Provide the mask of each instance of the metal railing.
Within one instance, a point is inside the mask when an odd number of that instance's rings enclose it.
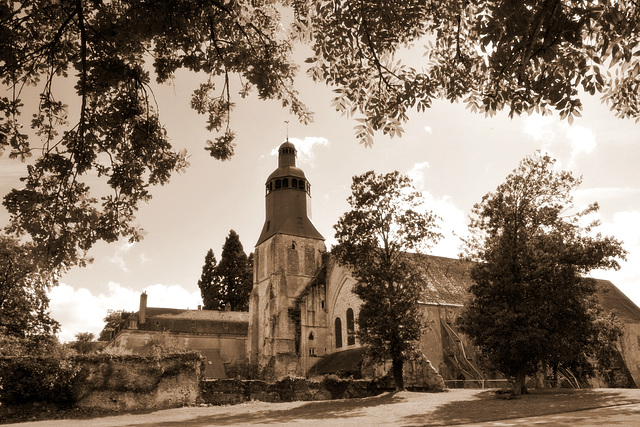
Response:
[[[500,388],[511,388],[511,385],[508,380],[504,379],[478,379],[476,380],[444,380],[445,384],[448,388],[479,388],[483,389]]]

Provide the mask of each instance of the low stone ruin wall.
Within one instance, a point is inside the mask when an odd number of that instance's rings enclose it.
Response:
[[[93,358],[79,360],[83,368],[85,379],[78,386],[76,407],[109,411],[124,411],[158,409],[192,405],[196,404],[200,391],[198,385],[203,377],[203,362],[199,354],[190,353],[158,358],[154,360],[144,357],[129,356],[103,359]]]
[[[312,380],[301,378],[288,378],[272,383],[256,380],[222,379],[201,381],[201,402],[215,405],[236,404],[254,400],[269,402],[309,401],[354,398],[358,398],[374,396],[394,389],[388,385],[376,381],[341,379],[336,376],[327,376],[319,380]]]
[[[204,366],[202,356],[198,353],[185,353],[158,357],[96,355],[80,356],[64,359],[37,357],[0,358],[0,420],[24,409],[41,407],[56,410],[60,408],[77,408],[110,412],[159,409],[197,404],[200,393],[199,385],[203,377]]]

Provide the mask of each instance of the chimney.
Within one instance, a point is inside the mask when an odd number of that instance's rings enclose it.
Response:
[[[139,324],[141,325],[146,323],[147,305],[147,295],[145,290],[140,296],[139,318]]]
[[[201,310],[202,308],[202,307],[199,303],[197,307],[198,307],[198,310]]]

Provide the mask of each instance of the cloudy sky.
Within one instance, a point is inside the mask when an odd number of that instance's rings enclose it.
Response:
[[[178,73],[172,85],[154,89],[163,122],[176,149],[187,148],[191,165],[184,174],[175,176],[169,185],[153,189],[153,199],[139,210],[138,222],[148,233],[141,243],[98,244],[90,253],[96,261],[84,269],[75,268],[61,279],[61,284],[50,293],[52,316],[62,323],[61,341],[72,340],[76,332],[100,332],[107,309],[137,310],[140,292],[147,290],[149,306],[195,309],[201,301],[197,284],[207,249],[212,248],[219,259],[223,242],[231,228],[238,233],[247,253],[253,250],[264,220],[264,181],[277,165],[275,150],[286,138],[288,124],[289,139],[298,146],[298,161],[312,185],[313,221],[331,246],[333,239],[333,225],[346,209],[351,177],[369,170],[381,173],[397,170],[412,177],[433,210],[443,218],[442,231],[446,238],[432,251],[437,255],[455,257],[471,209],[486,193],[494,190],[523,158],[540,148],[552,154],[562,167],[584,177],[575,199],[577,208],[598,200],[603,233],[623,239],[629,255],[619,272],[593,272],[594,277],[609,279],[640,306],[640,206],[640,124],[617,119],[595,98],[586,98],[583,116],[570,125],[554,117],[531,116],[509,119],[503,112],[491,118],[467,112],[462,105],[439,102],[424,114],[413,113],[402,138],[389,139],[377,134],[373,148],[361,147],[354,137],[355,122],[338,114],[330,108],[331,91],[325,85],[315,85],[301,77],[302,96],[315,114],[314,124],[302,126],[275,102],[239,100],[231,122],[237,134],[236,156],[226,163],[212,159],[204,149],[205,141],[212,138],[205,129],[205,119],[189,109],[189,96],[199,81],[192,75]],[[24,165],[0,156],[0,193],[5,194],[24,172]],[[8,221],[6,211],[0,211],[0,223]]]

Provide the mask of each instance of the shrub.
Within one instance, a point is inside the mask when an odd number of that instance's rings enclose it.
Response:
[[[262,371],[260,367],[257,363],[252,363],[242,362],[237,364],[226,367],[226,372],[228,377],[233,378],[244,380],[259,380],[263,379]]]
[[[83,371],[70,359],[63,359],[39,357],[16,357],[0,359],[0,402],[7,405],[17,405],[38,402],[47,402],[62,406],[71,406],[75,401],[75,391],[83,376]]]

